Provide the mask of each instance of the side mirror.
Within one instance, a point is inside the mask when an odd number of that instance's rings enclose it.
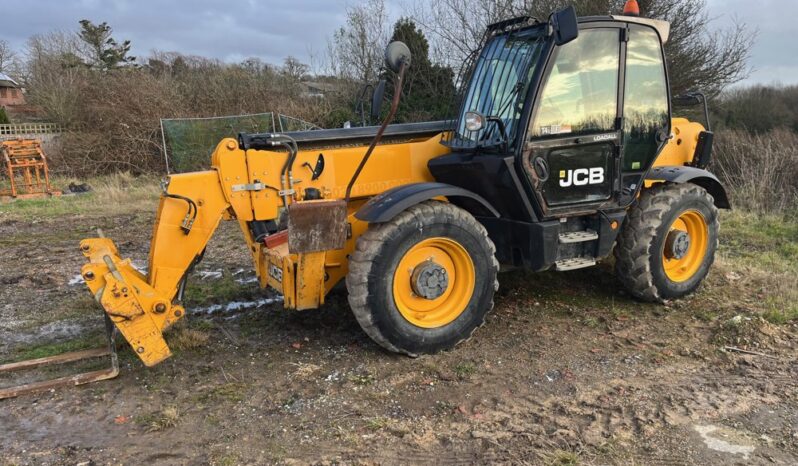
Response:
[[[382,79],[373,90],[372,99],[370,111],[370,121],[379,121],[380,112],[384,97],[386,85],[386,80]]]
[[[552,14],[550,22],[554,32],[554,40],[556,45],[560,46],[570,42],[578,37],[578,22],[576,12],[573,6],[569,6]]]
[[[411,64],[411,53],[407,45],[400,41],[394,41],[387,46],[385,52],[385,62],[387,67],[395,73],[398,73],[403,63],[408,66]]]

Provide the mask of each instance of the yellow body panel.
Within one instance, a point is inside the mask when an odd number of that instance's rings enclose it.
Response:
[[[700,133],[706,129],[699,123],[692,122],[684,118],[672,118],[672,136],[655,161],[653,166],[682,166],[692,161],[699,137]]]

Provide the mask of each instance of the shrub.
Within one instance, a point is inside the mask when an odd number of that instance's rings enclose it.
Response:
[[[764,213],[795,214],[798,203],[798,134],[788,130],[779,129],[766,134],[752,134],[739,130],[728,130],[719,132],[715,138],[714,162],[711,168],[719,177],[730,194],[734,208],[750,210]]]

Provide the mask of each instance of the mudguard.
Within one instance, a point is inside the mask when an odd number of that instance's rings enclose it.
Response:
[[[499,212],[482,197],[468,190],[447,184],[434,182],[424,182],[404,185],[391,189],[373,197],[354,214],[357,219],[371,223],[380,223],[389,221],[399,213],[416,204],[438,197],[457,198],[456,204],[475,215],[500,217]]]
[[[652,169],[646,177],[646,181],[664,181],[674,183],[685,183],[689,182],[702,187],[713,196],[716,207],[726,209],[732,209],[726,192],[722,185],[716,176],[708,171],[700,168],[688,166],[659,166]]]

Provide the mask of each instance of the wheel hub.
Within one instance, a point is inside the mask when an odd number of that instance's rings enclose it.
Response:
[[[671,230],[666,238],[665,251],[666,257],[670,259],[681,259],[685,257],[690,247],[690,236],[687,232],[679,230]]]
[[[415,267],[411,276],[411,286],[415,294],[429,300],[433,300],[443,295],[447,289],[449,284],[448,274],[444,268],[440,265],[431,260],[428,260],[423,263]]]

